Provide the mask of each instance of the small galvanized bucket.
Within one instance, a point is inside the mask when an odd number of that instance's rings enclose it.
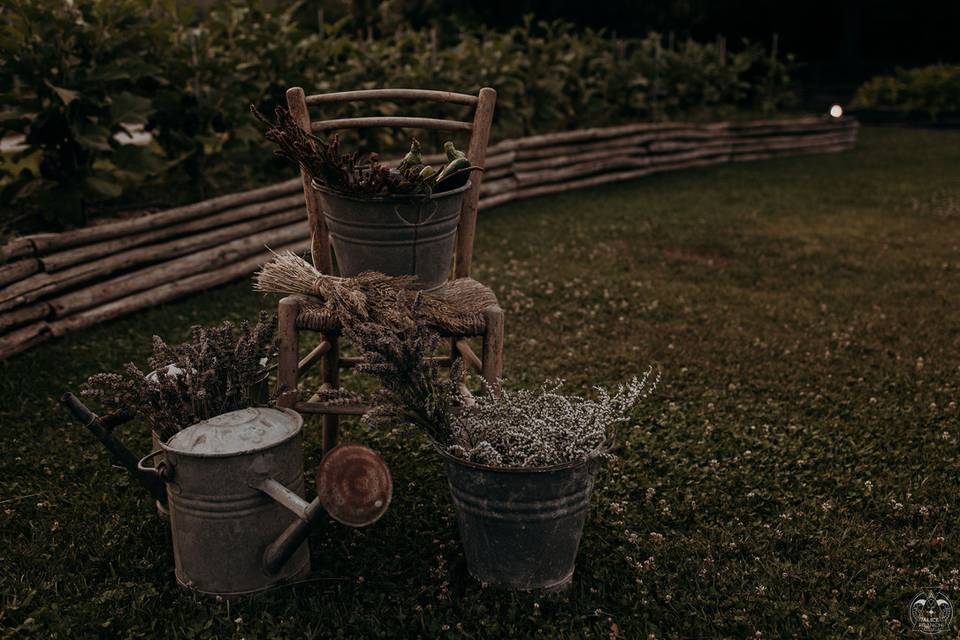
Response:
[[[492,467],[461,460],[438,448],[446,463],[449,486],[457,512],[459,528],[469,572],[483,583],[508,589],[558,591],[570,585],[574,571],[576,558],[593,488],[595,475],[601,462],[596,458],[546,468],[520,469]]]
[[[341,275],[353,276],[365,271],[374,271],[393,276],[416,275],[420,288],[431,289],[442,285],[449,276],[464,195],[471,185],[469,181],[461,187],[422,198],[356,198],[336,193],[314,182],[313,187],[317,193],[325,218]]]
[[[326,455],[318,473],[318,497],[308,504],[303,498],[302,416],[289,409],[255,408],[226,413],[184,429],[139,462],[140,473],[156,475],[166,483],[177,583],[203,593],[228,597],[254,593],[303,576],[310,572],[310,556],[306,541],[311,526],[325,510],[332,517],[352,526],[363,526],[377,520],[388,508],[393,485],[386,465],[372,450],[356,445],[342,445]],[[152,468],[147,463],[162,453],[162,459]]]

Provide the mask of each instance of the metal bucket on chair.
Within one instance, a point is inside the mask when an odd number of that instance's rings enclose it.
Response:
[[[448,280],[464,196],[471,184],[468,180],[462,187],[418,198],[359,198],[342,195],[313,182],[313,187],[317,194],[327,225],[341,275],[353,276],[365,271],[374,271],[393,276],[416,275],[420,287],[432,290]]]
[[[317,497],[310,504],[304,500],[302,417],[290,409],[252,408],[223,414],[184,429],[139,462],[139,473],[161,479],[166,488],[178,584],[201,592],[228,597],[252,593],[302,577],[310,571],[310,558],[306,538],[322,512],[350,526],[363,526],[377,520],[388,508],[393,486],[388,467],[374,451],[358,445],[342,445],[327,453],[317,474]],[[156,467],[148,466],[149,460],[163,454]]]

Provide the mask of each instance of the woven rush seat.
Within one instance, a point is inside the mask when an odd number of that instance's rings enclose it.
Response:
[[[498,305],[497,298],[490,288],[470,278],[459,278],[445,283],[438,288],[423,294],[451,303],[447,308],[451,309],[441,317],[430,317],[427,309],[429,323],[437,332],[446,337],[484,336],[486,328],[486,318],[484,311],[489,307]],[[341,328],[339,320],[316,299],[298,295],[300,305],[296,321],[297,328],[321,332],[339,333]]]

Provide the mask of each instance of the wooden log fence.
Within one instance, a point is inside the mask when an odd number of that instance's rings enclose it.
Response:
[[[268,249],[306,251],[310,245],[300,177],[272,185],[121,221],[106,222],[73,231],[16,237],[0,247],[0,360],[55,337],[247,276],[270,257]],[[502,141],[489,147],[479,208],[488,208],[517,199],[567,191],[679,169],[807,154],[841,152],[854,147],[859,125],[854,119],[801,118],[698,125],[687,123],[643,123],[549,134]],[[442,155],[427,156],[427,162],[441,164]]]

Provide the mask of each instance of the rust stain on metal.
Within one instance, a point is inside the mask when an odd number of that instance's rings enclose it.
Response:
[[[338,446],[329,452],[321,463],[316,476],[317,495],[329,515],[340,523],[355,527],[360,527],[375,523],[386,511],[392,497],[392,478],[388,467],[381,457],[371,449],[360,445],[351,444]]]

